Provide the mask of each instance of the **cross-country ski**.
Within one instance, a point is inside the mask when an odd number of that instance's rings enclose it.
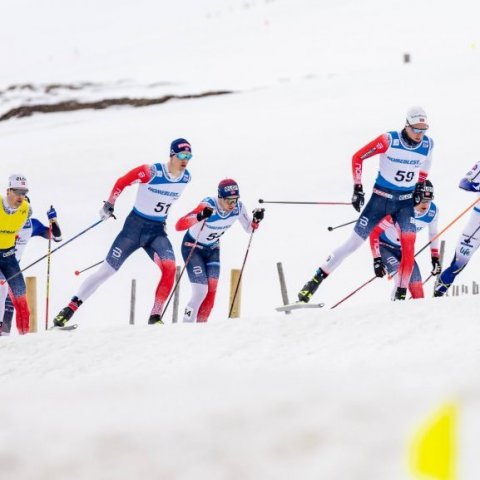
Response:
[[[294,310],[301,309],[305,309],[320,308],[324,307],[325,303],[314,303],[296,302],[294,303],[293,303],[278,307],[275,308],[275,310],[281,312]]]
[[[78,324],[70,324],[72,325],[58,326],[53,326],[48,329],[48,330],[53,331],[57,330],[64,331],[70,331],[75,330],[78,328]]]

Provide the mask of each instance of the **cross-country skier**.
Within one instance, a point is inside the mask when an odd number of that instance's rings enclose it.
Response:
[[[49,240],[50,229],[35,218],[29,218],[24,225],[16,237],[15,250],[15,255],[18,262],[20,262],[24,249],[31,238],[37,236]],[[0,336],[8,336],[10,333],[14,309],[12,301],[8,293],[8,285],[0,285],[0,299],[6,296],[4,314],[0,309],[0,319],[3,318],[3,323],[0,330]],[[62,234],[58,223],[56,210],[52,206],[47,212],[47,217],[51,226],[52,241],[59,242],[62,240]]]
[[[16,237],[29,217],[30,213],[30,206],[26,199],[28,189],[26,177],[21,174],[14,174],[9,177],[9,182],[5,197],[0,196],[1,205],[0,210],[0,277],[4,282],[6,279],[16,313],[16,321],[18,332],[22,335],[29,332],[29,324],[30,314],[26,296],[26,287],[24,277],[20,270],[19,263],[15,255],[15,245]],[[7,291],[3,288],[3,294],[0,298],[0,311],[3,315]]]
[[[480,245],[480,202],[472,210],[469,220],[459,238],[456,247],[454,256],[450,266],[441,273],[437,281],[434,292],[435,297],[443,296],[454,281],[456,277],[466,266]],[[480,192],[480,161],[478,161],[460,182],[459,188],[473,192]]]
[[[387,216],[375,227],[370,235],[370,244],[374,261],[374,267],[375,275],[380,278],[386,275],[387,271],[390,275],[394,275],[395,286],[398,287],[398,277],[397,273],[402,255],[398,225],[393,223],[391,216]],[[434,188],[430,181],[426,180],[423,188],[420,193],[421,197],[420,203],[414,207],[414,220],[417,232],[428,226],[429,241],[434,241],[430,244],[432,268],[431,275],[438,275],[441,269],[438,250],[439,240],[435,238],[438,232],[438,208],[432,201],[434,197]],[[417,262],[414,262],[413,270],[408,287],[413,299],[424,298],[424,294],[421,274]]]
[[[220,238],[238,219],[246,232],[249,233],[258,228],[260,222],[264,217],[264,209],[257,208],[253,210],[253,220],[249,215],[243,203],[239,200],[240,194],[238,185],[233,179],[223,179],[218,186],[218,198],[212,197],[205,197],[196,208],[177,221],[176,229],[180,231],[187,230],[182,243],[182,255],[185,261],[190,256],[186,269],[191,283],[192,295],[185,310],[183,322],[207,322],[214,304],[220,270]],[[191,252],[196,242],[196,247]]]
[[[161,316],[164,304],[173,286],[175,275],[175,259],[173,250],[165,229],[166,220],[172,206],[192,178],[186,168],[192,156],[191,144],[186,140],[180,137],[171,143],[169,161],[166,163],[146,164],[135,168],[117,180],[108,198],[99,214],[104,221],[113,215],[115,202],[124,189],[128,186],[138,184],[138,191],[133,209],[126,219],[123,228],[113,243],[104,262],[97,271],[86,279],[70,302],[54,319],[54,325],[59,327],[64,326],[84,301],[90,297],[100,285],[117,272],[127,258],[139,248],[143,248],[149,256],[161,270],[161,279],[156,289],[154,303],[148,322],[149,324],[162,323]]]
[[[415,226],[411,221],[415,199],[419,202],[419,192],[428,174],[432,158],[433,141],[425,134],[429,127],[426,114],[421,107],[413,107],[407,111],[405,127],[400,131],[391,131],[381,135],[354,154],[352,160],[352,169],[354,184],[352,205],[359,212],[364,203],[364,194],[362,184],[362,167],[364,159],[380,154],[379,169],[371,198],[361,213],[352,233],[345,243],[338,247],[317,270],[312,279],[306,283],[299,293],[298,298],[300,302],[308,302],[322,281],[368,238],[372,230],[385,216],[390,215],[400,229],[400,238],[402,257],[398,270],[399,282],[395,295],[395,299],[404,301],[414,263]]]

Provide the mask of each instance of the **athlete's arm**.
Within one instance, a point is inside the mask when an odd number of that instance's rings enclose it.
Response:
[[[431,147],[423,165],[422,169],[419,173],[419,177],[418,182],[423,182],[427,179],[431,166],[432,161],[433,141],[430,137],[429,139]]]
[[[48,232],[49,230],[47,226],[46,226],[36,218],[31,218],[32,228],[32,232],[31,236],[40,236],[44,238],[48,239]]]
[[[434,218],[429,224],[429,241],[431,242],[433,238],[435,240],[430,244],[431,256],[434,257],[439,257],[439,242],[440,242],[439,238],[435,238],[438,233],[438,216],[439,218],[438,206]]]
[[[353,155],[352,160],[352,171],[354,184],[358,185],[362,183],[362,166],[364,160],[378,154],[383,153],[389,148],[390,142],[390,136],[386,133],[381,135],[363,147]]]
[[[134,184],[141,183],[148,183],[153,177],[155,173],[155,167],[152,165],[145,165],[140,166],[133,169],[123,176],[118,179],[115,184],[110,194],[108,201],[110,204],[114,205],[116,200],[125,188]]]
[[[240,211],[239,214],[239,220],[243,228],[247,233],[251,233],[253,230],[252,223],[252,219],[246,209],[243,203],[239,202]]]
[[[197,218],[197,214],[203,211],[204,207],[212,207],[206,202],[201,202],[196,208],[179,219],[175,226],[176,231],[181,231],[186,230],[200,221]]]
[[[471,191],[480,192],[480,162],[477,162],[470,170],[461,180],[458,187],[467,191]]]

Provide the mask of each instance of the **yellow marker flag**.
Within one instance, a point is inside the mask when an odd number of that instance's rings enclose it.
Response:
[[[411,454],[410,459],[411,471],[417,479],[428,480],[456,480],[456,458],[457,454],[456,447],[457,420],[458,410],[456,405],[450,403],[444,405],[429,418],[420,428],[415,434],[411,447]]]

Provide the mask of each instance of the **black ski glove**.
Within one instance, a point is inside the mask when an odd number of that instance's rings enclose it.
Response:
[[[102,208],[99,213],[100,216],[102,220],[106,220],[111,217],[116,218],[113,214],[114,210],[114,205],[107,201],[104,201],[104,204]]]
[[[414,193],[413,197],[414,203],[415,206],[420,204],[422,200],[424,188],[425,188],[425,182],[420,182],[416,184]]]
[[[441,272],[441,265],[439,259],[439,257],[433,256],[431,257],[432,267],[433,267],[431,273],[434,276],[436,276],[440,274]]]
[[[264,210],[266,209],[261,208],[257,208],[252,211],[253,215],[253,221],[257,223],[258,223],[264,219]]]
[[[212,215],[214,210],[213,208],[209,206],[205,206],[203,210],[201,212],[197,213],[197,216],[196,217],[199,222],[205,219],[207,219]]]
[[[377,257],[375,258],[374,259],[374,263],[373,263],[375,275],[376,277],[381,278],[385,276],[387,272],[385,266],[381,257]]]
[[[351,201],[353,206],[358,213],[361,209],[364,204],[365,199],[364,198],[365,196],[363,190],[363,186],[360,184],[355,184],[354,186],[354,190]]]
[[[260,222],[263,220],[264,216],[264,209],[262,208],[256,208],[252,211],[253,215],[253,219],[251,223],[252,230],[256,230],[258,227]]]

